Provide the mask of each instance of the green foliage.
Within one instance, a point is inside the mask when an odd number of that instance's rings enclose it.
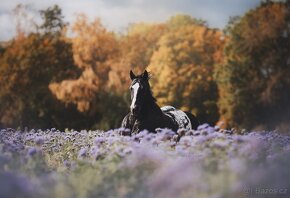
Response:
[[[290,73],[289,66],[289,53],[290,39],[288,35],[290,34],[289,23],[289,7],[284,3],[276,3],[269,1],[260,5],[257,9],[249,11],[245,16],[232,20],[228,27],[227,32],[229,40],[225,49],[226,59],[226,63],[216,68],[216,78],[218,83],[220,96],[219,103],[221,119],[225,121],[231,126],[243,127],[250,128],[261,125],[268,128],[271,128],[288,119],[290,115],[289,97],[290,85],[289,77]]]

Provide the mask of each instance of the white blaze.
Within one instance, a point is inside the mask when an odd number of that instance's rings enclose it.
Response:
[[[132,102],[130,107],[131,109],[131,112],[135,106],[137,96],[138,90],[140,86],[139,83],[136,83],[132,86],[133,90],[133,97]]]

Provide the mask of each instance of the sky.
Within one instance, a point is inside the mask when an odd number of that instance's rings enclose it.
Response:
[[[242,15],[250,9],[254,8],[259,4],[261,0],[0,0],[0,41],[10,40],[15,35],[16,19],[12,11],[19,4],[28,5],[30,11],[32,12],[28,13],[28,18],[37,18],[38,16],[36,11],[45,9],[56,4],[60,6],[66,21],[72,24],[75,20],[78,13],[84,13],[91,19],[99,17],[104,25],[109,29],[118,32],[123,32],[127,28],[129,24],[143,22],[153,23],[164,22],[171,16],[182,13],[191,15],[192,17],[199,18],[206,20],[211,28],[224,28],[228,21],[230,16]]]

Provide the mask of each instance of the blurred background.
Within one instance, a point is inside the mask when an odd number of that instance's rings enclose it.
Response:
[[[123,118],[129,111],[129,70],[139,73],[146,69],[152,73],[151,86],[159,105],[171,105],[186,111],[190,111],[198,117],[202,123],[219,124],[226,128],[270,130],[277,129],[286,131],[290,129],[290,1],[226,0],[215,1],[163,0],[158,1],[132,0],[119,1],[113,0],[56,1],[52,0],[42,1],[1,0],[0,10],[0,127],[78,129],[106,129],[119,127]]]

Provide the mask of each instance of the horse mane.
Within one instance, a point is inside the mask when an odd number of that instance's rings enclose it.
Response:
[[[153,93],[149,82],[152,77],[152,76],[151,72],[147,72],[148,74],[148,78],[146,82],[147,84],[148,82],[149,96],[156,104],[157,99],[156,101],[156,99],[153,95]],[[142,78],[142,75],[138,75],[137,79],[138,78]]]
[[[153,95],[153,93],[150,86],[149,82],[148,81],[149,87],[149,91],[150,95],[149,95],[151,99],[152,97],[152,100],[156,103],[157,100],[156,99]]]
[[[155,103],[156,103],[157,100],[156,99],[153,95],[153,93],[149,82],[153,75],[150,73],[152,72],[148,72],[148,84],[150,95]]]

